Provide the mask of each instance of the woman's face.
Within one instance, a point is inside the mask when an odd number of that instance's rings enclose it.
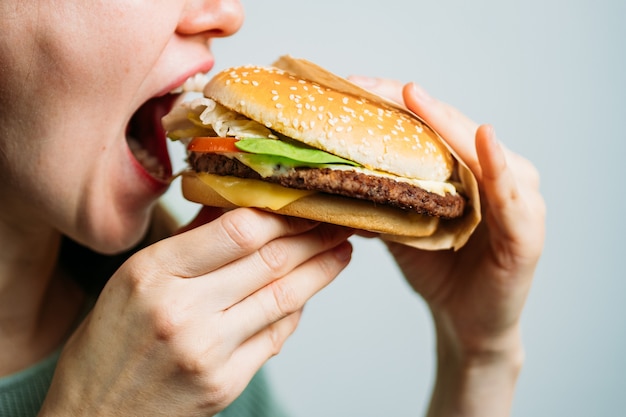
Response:
[[[98,250],[109,252],[120,251],[135,243],[145,231],[151,206],[166,189],[165,179],[171,172],[159,119],[168,108],[168,93],[195,73],[208,71],[213,65],[213,57],[208,46],[211,38],[227,36],[237,31],[243,20],[243,12],[238,0],[118,0],[96,1],[72,0],[7,0],[0,5],[0,202],[0,221],[35,229],[47,224]],[[142,148],[158,159],[157,169],[146,170],[129,149],[128,135],[136,137]]]

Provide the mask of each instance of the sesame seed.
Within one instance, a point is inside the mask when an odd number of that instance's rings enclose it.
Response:
[[[344,97],[342,100],[343,104],[348,104],[349,100],[347,97]]]
[[[257,86],[259,86],[259,82],[257,81],[252,81],[252,85],[256,87]]]

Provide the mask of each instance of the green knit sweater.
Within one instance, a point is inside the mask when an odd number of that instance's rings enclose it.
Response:
[[[0,417],[32,417],[36,416],[42,404],[51,381],[60,352],[59,350],[44,360],[26,369],[15,374],[0,378]],[[264,373],[260,371],[253,379],[241,396],[219,415],[219,417],[284,417],[285,415],[270,392]]]

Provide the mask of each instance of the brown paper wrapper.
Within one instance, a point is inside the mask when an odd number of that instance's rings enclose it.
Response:
[[[476,178],[467,166],[441,136],[436,134],[450,151],[458,162],[458,175],[468,198],[468,206],[464,215],[460,218],[452,220],[442,220],[433,234],[425,237],[411,237],[391,235],[381,235],[383,239],[397,242],[414,247],[427,250],[460,249],[467,241],[481,220],[480,200]],[[380,102],[398,109],[415,117],[428,126],[421,118],[400,104],[366,90],[342,77],[338,76],[307,60],[294,58],[288,55],[284,55],[271,65],[323,85],[351,94],[361,96],[373,102]]]

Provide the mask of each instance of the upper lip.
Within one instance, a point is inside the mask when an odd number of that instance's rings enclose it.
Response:
[[[190,77],[198,73],[205,73],[210,71],[213,67],[214,63],[212,59],[203,62],[197,65],[182,73],[177,77],[168,85],[157,93],[156,96],[162,96],[169,93],[173,90],[183,85],[186,80]]]

